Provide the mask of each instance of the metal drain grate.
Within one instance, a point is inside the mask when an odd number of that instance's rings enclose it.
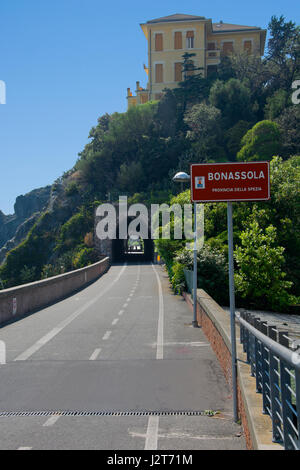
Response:
[[[118,417],[125,416],[123,417],[130,416],[214,416],[219,412],[211,410],[206,410],[204,411],[177,411],[173,412],[169,411],[119,411],[121,412],[113,411],[24,411],[4,412],[0,412],[0,417],[36,417],[41,416],[45,417],[52,416],[80,417],[91,416],[114,416]]]

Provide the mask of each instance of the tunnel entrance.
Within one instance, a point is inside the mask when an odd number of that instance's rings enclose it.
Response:
[[[112,247],[112,258],[113,262],[125,262],[125,261],[129,263],[152,262],[154,255],[154,245],[152,239],[133,239],[128,236],[128,240],[120,239],[113,240]]]
[[[132,236],[128,235],[127,239],[120,239],[118,238],[112,241],[112,262],[127,262],[129,263],[152,262],[154,258],[154,244],[151,238],[151,234],[150,225],[147,226],[149,227],[148,234],[148,238],[144,238],[144,239],[140,236]],[[127,234],[128,232],[128,227],[133,218],[129,217],[127,219]],[[137,233],[139,233],[140,228],[138,225],[137,229]],[[117,234],[119,234],[119,225],[117,228]]]

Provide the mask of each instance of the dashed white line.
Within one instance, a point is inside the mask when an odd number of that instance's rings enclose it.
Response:
[[[129,296],[126,301],[126,302],[130,302],[131,298]]]
[[[61,416],[55,415],[57,416],[51,416],[43,425],[43,427],[48,427],[52,426],[57,422],[60,417]]]
[[[159,317],[158,322],[157,343],[157,350],[156,359],[163,359],[163,345],[164,323],[164,306],[162,290],[161,282],[157,272],[153,264],[152,263],[152,267],[156,276],[157,281],[158,285],[159,297]]]
[[[40,339],[32,346],[25,351],[14,359],[14,361],[25,361],[35,353],[57,335],[75,319],[94,304],[111,289],[114,284],[118,281],[126,268],[126,263],[117,276],[111,284],[107,288],[102,291],[96,296],[60,323],[47,334]]]
[[[158,285],[159,299],[159,313],[158,324],[157,341],[156,345],[157,349],[156,354],[156,359],[159,360],[163,359],[163,350],[164,342],[163,344],[164,322],[164,306],[162,290],[161,282],[158,274],[153,264],[152,263],[152,268],[155,274],[157,281]],[[145,444],[145,450],[157,450],[158,444],[159,418],[158,416],[150,416],[148,420],[148,424],[147,428]]]
[[[123,306],[125,309],[128,305],[127,301],[126,304],[125,302]]]
[[[146,432],[145,450],[157,450],[158,438],[159,418],[158,416],[150,416],[148,420],[147,433]]]
[[[120,310],[118,314],[119,316],[123,315],[124,311],[125,310]]]
[[[113,331],[107,331],[104,335],[102,339],[105,340],[107,340],[110,336],[112,332]]]
[[[90,360],[96,360],[100,354],[101,353],[101,349],[99,348],[97,349],[95,349],[95,350],[89,359]]]
[[[119,318],[117,318],[113,320],[112,324],[113,326],[117,324],[119,320]]]

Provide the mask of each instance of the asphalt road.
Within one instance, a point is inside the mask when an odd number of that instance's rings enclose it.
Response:
[[[192,315],[183,300],[171,292],[166,274],[160,266],[145,264],[114,266],[98,281],[72,296],[21,320],[0,329],[0,340],[6,344],[6,364],[0,366],[0,449],[72,449],[139,450],[246,449],[240,427],[232,422],[231,396],[217,360],[201,330],[191,327]],[[212,417],[207,416],[207,411],[219,412]]]

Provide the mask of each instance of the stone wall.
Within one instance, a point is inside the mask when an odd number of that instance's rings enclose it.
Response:
[[[237,324],[237,375],[238,379],[237,388],[237,394],[239,418],[243,427],[246,442],[248,450],[283,450],[282,446],[272,443],[272,426],[270,417],[262,414],[262,395],[256,393],[256,380],[250,374],[250,367],[246,362],[246,356],[239,341],[239,328]],[[225,312],[204,290],[197,289],[197,319],[199,325],[208,339],[218,359],[228,383],[232,388],[231,340],[230,327],[230,318],[229,313]],[[184,297],[191,309],[193,308],[193,303],[190,295],[184,292]]]
[[[97,279],[107,271],[110,265],[109,258],[104,259],[92,265],[73,271],[46,279],[28,284],[0,291],[0,325],[45,307],[74,293],[75,291],[84,287]]]

